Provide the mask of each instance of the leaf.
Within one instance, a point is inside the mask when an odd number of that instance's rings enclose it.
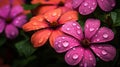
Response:
[[[24,4],[23,6],[25,10],[30,10],[34,9],[40,5],[41,4]]]
[[[1,35],[0,38],[0,46],[2,46],[6,41],[6,37],[3,35]]]
[[[115,12],[111,12],[111,17],[114,23],[115,22],[116,22],[117,17],[117,13]]]
[[[36,49],[33,47],[32,46],[30,42],[28,41],[30,40],[24,40],[22,41],[21,41],[15,44],[15,46],[17,50],[21,56],[29,57],[30,56],[34,53]]]

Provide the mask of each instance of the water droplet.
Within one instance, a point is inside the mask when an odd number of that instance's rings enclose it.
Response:
[[[84,63],[84,67],[87,67],[87,63]]]
[[[78,59],[79,55],[78,57],[78,54],[74,54],[72,58],[75,60]]]
[[[76,50],[76,48],[73,48],[73,50]]]
[[[100,39],[95,40],[98,41],[100,41]]]
[[[104,39],[105,38],[108,38],[108,34],[103,34]]]
[[[68,32],[70,29],[71,28],[67,28]]]
[[[70,46],[69,45],[69,43],[65,41],[64,43],[63,41],[63,46],[66,47]]]
[[[97,3],[93,2],[93,6],[94,5]]]
[[[94,28],[91,28],[89,29],[91,32],[95,30]]]
[[[102,1],[104,0],[100,0]]]
[[[94,7],[92,7],[91,10],[94,10]]]
[[[76,26],[76,23],[71,24],[74,26]]]
[[[78,29],[81,29],[79,28],[81,27],[77,26]]]
[[[113,8],[115,5],[115,3],[113,3],[112,6]]]
[[[56,16],[57,14],[55,11],[52,15],[52,16]]]
[[[91,8],[89,5],[88,8]]]
[[[37,24],[38,23],[34,22],[33,25],[36,26]]]
[[[90,60],[92,60],[94,59],[90,57]]]
[[[58,46],[59,47],[61,47],[60,43]]]
[[[60,40],[59,42],[61,42]]]
[[[107,53],[104,49],[102,52],[103,55],[106,55]]]
[[[62,37],[62,39],[65,39],[65,37]]]
[[[89,5],[88,4],[86,1],[84,4],[85,7]]]
[[[77,33],[80,34],[81,33],[78,29]]]

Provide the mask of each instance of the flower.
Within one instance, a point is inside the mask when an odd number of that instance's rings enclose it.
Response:
[[[29,22],[23,25],[23,30],[26,31],[40,30],[38,31],[32,35],[31,40],[32,44],[33,42],[34,47],[38,47],[44,45],[48,39],[48,37],[51,45],[52,46],[53,46],[53,42],[54,40],[57,36],[62,34],[62,32],[60,30],[61,26],[68,21],[72,21],[72,20],[76,21],[78,19],[77,14],[77,12],[72,10],[68,11],[64,13],[61,8],[58,8],[47,12],[46,13],[41,15],[35,16],[32,18],[31,19]]]
[[[97,3],[98,4],[100,8],[104,11],[110,11],[114,8],[112,7],[115,7],[115,3],[116,5],[115,0],[71,0],[74,2],[72,4],[74,9],[78,9],[80,14],[85,15],[87,15],[93,12],[94,10],[95,12],[95,8],[97,7]]]
[[[21,28],[21,27],[26,21],[26,17],[23,13],[23,9],[22,6],[19,5],[22,3],[21,0],[0,0],[0,33],[1,33],[5,30],[6,37],[10,39],[12,39],[16,38],[17,34],[18,36],[18,31],[17,27],[20,28]]]
[[[55,41],[54,42],[54,50],[55,48],[56,52],[61,53],[67,51],[66,55],[65,56],[65,61],[70,65],[77,65],[79,62],[80,67],[95,67],[96,63],[95,57],[93,53],[91,52],[93,52],[101,59],[105,61],[109,61],[113,60],[116,55],[116,49],[111,45],[106,42],[113,40],[112,39],[114,38],[114,34],[111,29],[107,28],[108,27],[103,27],[99,28],[100,26],[100,21],[98,19],[94,19],[90,18],[91,19],[87,19],[85,24],[84,31],[85,32],[82,32],[82,28],[81,27],[78,23],[74,21],[68,22],[62,26],[62,32],[66,33],[67,34],[69,35],[64,35],[57,37]]]
[[[35,9],[32,10],[33,14],[35,15],[42,14],[46,13],[46,12],[57,8],[61,8],[66,11],[72,8],[70,6],[72,5],[68,2],[71,0],[32,0],[31,3],[34,4],[39,4],[40,2],[40,6],[39,6]]]

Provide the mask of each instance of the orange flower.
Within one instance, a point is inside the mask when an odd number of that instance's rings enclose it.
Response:
[[[61,35],[63,34],[60,30],[62,25],[69,21],[76,21],[78,19],[77,12],[72,10],[65,12],[63,12],[61,8],[57,8],[57,9],[52,10],[45,13],[46,14],[36,16],[32,18],[31,19],[29,22],[24,25],[23,24],[23,29],[26,31],[40,30],[38,31],[32,35],[31,40],[32,44],[33,42],[34,47],[38,47],[44,45],[49,38],[49,41],[52,47],[53,47],[53,43],[56,37]]]

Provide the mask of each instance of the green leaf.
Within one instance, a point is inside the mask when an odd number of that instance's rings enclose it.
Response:
[[[113,21],[113,23],[116,22],[117,17],[117,13],[115,12],[111,12],[111,17]]]
[[[21,41],[15,44],[15,46],[20,55],[23,56],[27,57],[32,55],[35,51],[36,50],[31,44],[29,41],[30,40],[24,40],[22,41]]]
[[[40,5],[41,4],[24,4],[23,6],[25,10],[30,10],[34,9]]]
[[[1,35],[0,38],[0,46],[2,46],[6,41],[6,37],[3,35]]]

